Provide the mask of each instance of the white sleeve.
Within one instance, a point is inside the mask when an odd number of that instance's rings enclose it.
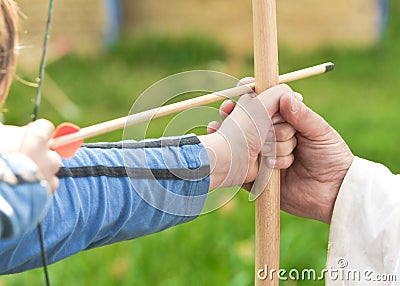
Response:
[[[331,223],[326,278],[326,285],[330,286],[337,285],[400,285],[400,267],[399,263],[400,245],[400,176],[392,174],[389,169],[382,165],[362,159],[356,157],[343,182],[336,201]]]

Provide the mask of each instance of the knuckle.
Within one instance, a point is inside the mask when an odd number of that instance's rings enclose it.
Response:
[[[285,139],[285,130],[284,126],[281,125],[283,124],[277,124],[279,125],[275,125],[275,132],[276,140],[279,141],[284,141]]]
[[[36,132],[32,133],[31,132],[32,141],[41,146],[46,146],[47,143],[48,145],[48,138],[45,134]]]
[[[294,151],[297,146],[297,139],[298,138],[294,137],[293,138],[291,141],[290,154],[294,152]]]
[[[249,84],[255,81],[256,80],[252,77],[245,77],[241,79],[240,80],[238,84],[238,86]]]
[[[291,153],[290,155],[284,156],[277,158],[277,167],[280,169],[285,169],[289,168],[292,164],[294,160],[294,157]]]
[[[52,173],[57,173],[61,166],[61,159],[59,155],[54,151],[49,151],[48,160],[49,160],[49,164],[51,167]]]
[[[292,137],[291,139],[284,142],[277,142],[276,147],[276,152],[277,156],[281,156],[281,157],[290,155],[293,151],[297,145],[297,141],[296,137]]]
[[[275,129],[276,137],[277,141],[283,142],[284,141],[290,140],[293,136],[295,132],[294,133],[294,129],[290,124],[286,123],[280,123],[276,125],[275,124]]]
[[[27,128],[26,134],[33,140],[37,141],[40,143],[44,143],[44,142],[49,140],[51,137],[54,131],[54,127],[53,123],[47,120],[43,119],[40,119],[26,126]]]
[[[36,121],[39,126],[40,124],[42,128],[44,128],[50,132],[53,132],[55,128],[54,124],[50,121],[45,119],[39,119]]]
[[[59,187],[59,183],[60,185],[59,179],[56,177],[55,176],[52,180],[51,185],[50,183],[51,191],[53,194]]]
[[[283,93],[290,92],[292,92],[292,90],[289,85],[285,84],[280,84],[279,87]]]

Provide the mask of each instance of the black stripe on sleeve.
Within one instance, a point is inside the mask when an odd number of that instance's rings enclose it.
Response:
[[[135,179],[145,179],[168,180],[199,180],[208,176],[210,172],[210,166],[203,166],[197,169],[180,168],[172,169],[157,169],[135,168],[116,167],[96,166],[89,166],[87,167],[80,167],[70,168],[62,167],[57,174],[58,178],[67,178],[98,177],[102,176],[111,177],[127,177]]]
[[[175,138],[166,138],[158,140],[150,141],[127,141],[108,143],[100,143],[84,144],[83,147],[90,148],[108,149],[111,148],[121,149],[124,148],[132,149],[145,148],[158,148],[171,146],[174,147],[181,147],[187,145],[195,145],[200,144],[200,140],[195,136],[189,136],[191,137]]]
[[[12,223],[9,216],[7,215],[2,211],[0,211],[0,224],[2,227],[1,231],[0,232],[0,238],[3,239],[10,238],[12,237],[14,233]]]

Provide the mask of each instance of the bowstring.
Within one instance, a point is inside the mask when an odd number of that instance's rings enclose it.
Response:
[[[46,26],[43,47],[41,61],[40,63],[39,76],[37,79],[37,93],[36,93],[34,109],[32,117],[32,121],[34,121],[38,119],[38,113],[41,101],[42,90],[45,71],[45,67],[47,55],[48,41],[49,43],[51,25],[53,12],[54,10],[54,0],[50,0],[49,2],[49,6]]]
[[[39,71],[39,76],[37,79],[37,91],[35,99],[35,103],[33,112],[32,117],[32,122],[38,120],[38,114],[41,101],[43,83],[45,71],[45,67],[47,55],[48,41],[49,43],[51,25],[54,8],[54,0],[50,0],[49,3],[44,39],[42,54]],[[44,239],[41,222],[38,222],[37,229],[40,246],[41,252],[42,264],[45,278],[46,286],[50,286],[50,282],[48,270],[48,263],[44,241]]]

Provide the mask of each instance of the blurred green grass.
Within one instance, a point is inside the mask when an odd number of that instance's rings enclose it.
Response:
[[[240,193],[232,202],[222,209],[199,218],[191,223],[173,228],[158,234],[81,253],[49,267],[53,285],[215,285],[226,285],[239,286],[253,284],[254,205],[248,202],[246,193]],[[396,172],[400,172],[399,145],[400,98],[398,93],[400,82],[400,40],[398,35],[400,20],[394,16],[400,12],[400,4],[392,1],[391,14],[388,31],[379,45],[366,49],[347,48],[341,49],[328,47],[312,53],[299,53],[294,48],[281,47],[280,54],[281,73],[327,61],[333,61],[336,65],[335,72],[316,78],[300,81],[290,85],[302,93],[308,105],[316,110],[339,131],[356,155],[383,163]],[[229,59],[224,47],[218,40],[200,36],[176,39],[165,36],[149,36],[122,40],[114,50],[104,55],[87,58],[71,55],[49,65],[47,71],[69,97],[84,111],[75,121],[79,125],[84,126],[127,114],[135,98],[152,83],[173,73],[193,69],[212,69],[217,66],[223,69]],[[327,249],[328,225],[295,217],[282,213],[281,267],[287,269],[324,268]],[[23,124],[28,122],[33,105],[34,90],[15,81],[6,108],[5,118],[8,124]],[[42,270],[34,270],[20,274],[0,277],[0,285],[44,285]],[[65,120],[44,97],[40,115],[49,119],[57,124]],[[323,285],[322,281],[282,281],[280,285]],[[250,54],[241,73],[233,75],[239,77],[252,74],[252,59]],[[122,132],[114,132],[93,140],[121,140]]]

